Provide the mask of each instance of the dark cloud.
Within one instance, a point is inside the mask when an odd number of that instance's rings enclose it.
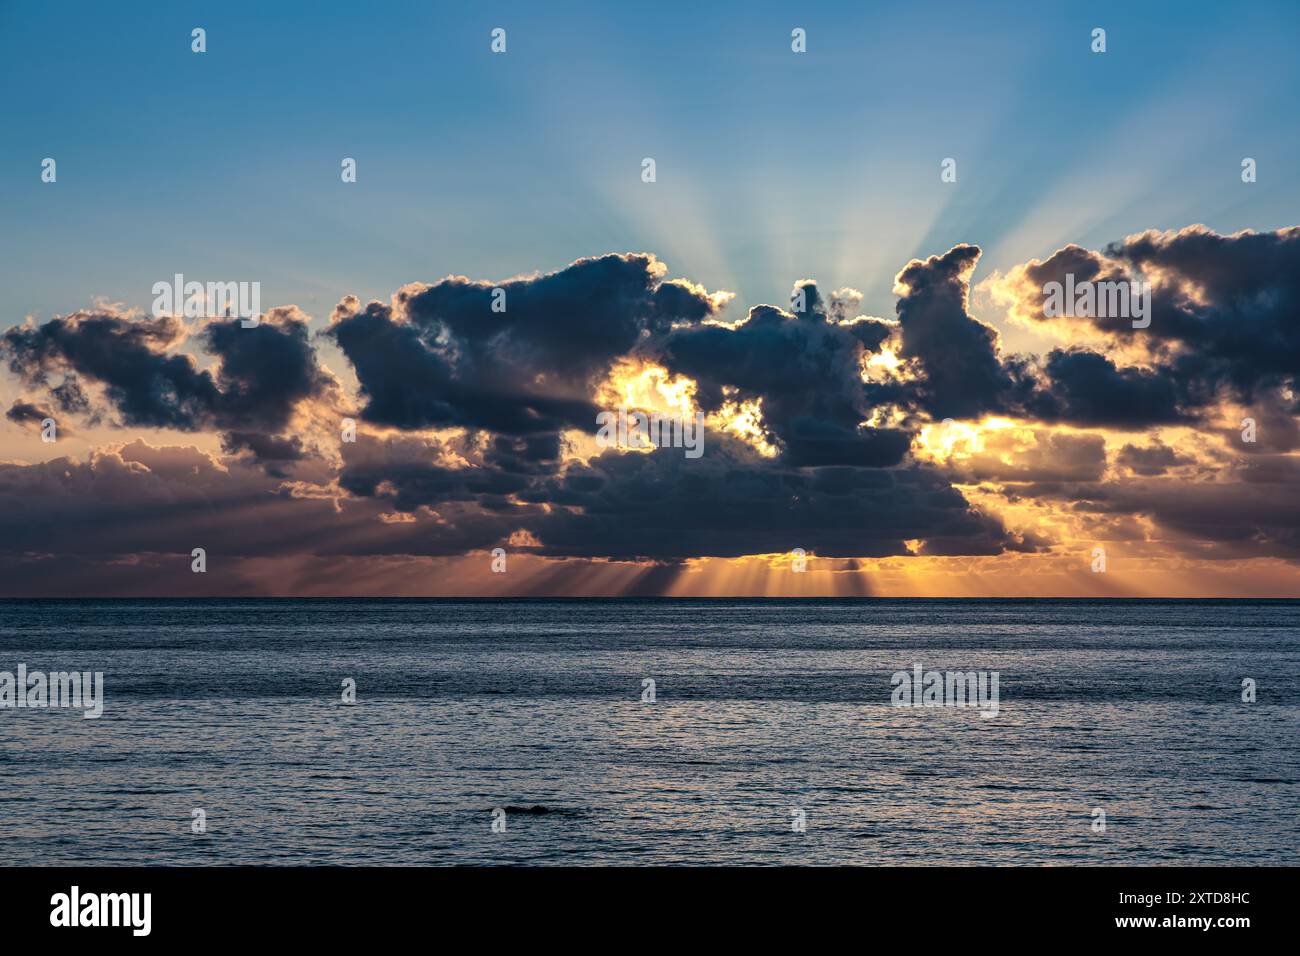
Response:
[[[685,459],[680,450],[666,448],[644,454],[605,453],[540,484],[524,497],[553,507],[525,523],[542,543],[541,553],[556,556],[597,555],[628,559],[675,560],[703,556],[734,557],[748,554],[788,552],[796,547],[820,556],[882,556],[908,553],[907,540],[923,539],[925,553],[991,554],[1020,545],[997,521],[979,513],[942,476],[925,468],[795,468],[765,460],[737,440],[710,432],[706,437],[707,454],[697,460]]]
[[[8,329],[0,338],[0,355],[25,383],[46,387],[61,410],[91,415],[91,404],[79,381],[80,377],[100,385],[112,408],[120,415],[121,425],[176,429],[182,431],[221,430],[276,432],[286,425],[297,402],[323,396],[334,381],[318,367],[304,318],[291,307],[272,310],[258,326],[244,329],[237,320],[214,321],[205,326],[199,341],[208,353],[221,360],[215,372],[200,368],[194,357],[174,350],[186,339],[185,326],[175,317],[137,318],[109,312],[79,312],[38,325],[29,324]],[[50,385],[53,374],[63,376],[59,385]]]
[[[643,336],[666,331],[674,321],[696,322],[713,313],[713,304],[704,293],[681,282],[664,282],[665,267],[649,254],[625,254],[583,259],[558,272],[494,284],[453,277],[426,287],[406,287],[396,297],[409,322],[421,331],[423,340],[441,354],[450,358],[456,371],[486,385],[546,377],[551,383],[581,388],[607,369],[612,359],[628,354]],[[502,290],[502,311],[493,311],[494,288]]]
[[[210,410],[217,404],[220,394],[211,375],[198,369],[192,356],[167,352],[184,338],[184,326],[177,318],[134,319],[114,314],[80,312],[39,325],[16,326],[0,336],[0,351],[11,371],[30,384],[46,385],[52,373],[75,373],[101,384],[126,425],[174,428],[189,431],[197,430],[210,420]]]
[[[307,456],[299,437],[279,437],[258,432],[232,431],[224,434],[222,440],[223,450],[229,454],[250,453],[251,460],[266,467],[269,473],[277,477],[287,477],[289,473],[284,466],[288,463],[301,461]]]
[[[1135,331],[1131,322],[1112,318],[1053,320],[1091,323],[1099,332],[1131,342],[1147,343],[1152,358],[1144,365],[1122,365],[1096,348],[1074,347],[1053,350],[1043,359],[1000,354],[996,332],[968,312],[968,280],[980,254],[978,247],[963,245],[924,261],[914,260],[898,275],[901,357],[916,360],[921,374],[903,387],[880,395],[922,409],[934,418],[975,419],[990,413],[1083,427],[1138,429],[1196,421],[1199,411],[1215,405],[1226,374],[1206,355],[1179,350],[1176,329],[1192,329],[1185,316],[1178,322],[1160,322],[1175,300],[1185,306],[1190,300],[1185,292],[1171,293],[1168,277],[1154,292],[1152,328]],[[1031,262],[1016,274],[1022,301],[1018,313],[1044,323],[1042,285],[1072,274],[1076,282],[1126,280],[1138,274],[1125,261],[1155,262],[1154,252],[1134,243],[1133,249],[1110,247],[1105,255],[1070,245],[1043,262]],[[1191,278],[1182,275],[1173,285],[1180,291],[1190,287]],[[1168,261],[1158,267],[1170,270]]]
[[[509,473],[532,474],[553,473],[560,465],[562,442],[557,434],[549,433],[521,437],[499,436],[491,437],[489,446],[484,455],[485,463]]]
[[[1106,356],[1085,348],[1050,351],[1044,366],[1046,380],[1022,401],[1022,409],[1030,416],[1046,422],[1058,422],[1087,427],[1107,427],[1133,429],[1191,421],[1179,408],[1176,385],[1165,371],[1118,366]]]
[[[1277,557],[1300,560],[1300,496],[1294,492],[1300,472],[1295,459],[1267,461],[1257,470],[1253,461],[1243,481],[1187,481],[1166,477],[1054,488],[1052,494],[1075,501],[1075,508],[1101,514],[1148,517],[1176,547],[1187,553],[1214,561],[1253,557]]]
[[[888,383],[868,391],[875,402],[893,402],[925,413],[930,417],[975,420],[991,413],[1085,427],[1143,428],[1192,420],[1180,407],[1178,384],[1167,370],[1116,365],[1108,356],[1084,348],[1056,349],[1043,360],[1000,353],[997,332],[969,314],[969,280],[981,253],[975,245],[958,245],[943,255],[910,262],[897,276],[900,357],[913,362],[916,374],[900,383]],[[1035,282],[1068,269],[1079,269],[1079,280],[1106,276],[1099,259],[1077,247],[1069,247],[1032,272]]]
[[[1198,379],[1212,386],[1225,385],[1240,399],[1250,401],[1259,389],[1300,382],[1300,278],[1300,226],[1266,233],[1245,232],[1224,236],[1197,225],[1177,232],[1146,232],[1107,247],[1106,254],[1157,281],[1151,329],[1162,341],[1180,347],[1170,366],[1178,377],[1190,384]]]
[[[386,501],[397,511],[415,513],[469,504],[493,515],[503,537],[519,529],[532,534],[538,554],[677,562],[694,557],[733,557],[747,554],[785,552],[797,547],[824,556],[878,556],[908,553],[906,540],[923,539],[932,551],[984,555],[1020,545],[997,521],[981,515],[936,472],[921,468],[884,469],[847,467],[796,468],[766,459],[730,435],[708,431],[701,459],[687,459],[680,448],[662,448],[646,453],[605,452],[587,461],[575,460],[548,475],[545,469],[518,468],[518,450],[512,446],[503,463],[501,447],[494,441],[468,466],[463,462],[474,450],[425,437],[362,438],[346,448],[339,484],[352,495]]]
[[[893,326],[878,320],[846,317],[827,309],[814,283],[802,283],[805,310],[794,314],[767,305],[753,308],[744,322],[732,327],[710,325],[675,330],[658,344],[664,364],[673,372],[691,377],[698,383],[697,400],[705,412],[715,412],[729,401],[760,401],[769,440],[782,449],[784,464],[795,467],[846,464],[887,467],[899,464],[911,443],[912,433],[899,429],[872,429],[861,426],[872,410],[861,376],[862,357],[878,348],[893,333]]]
[[[1178,454],[1175,450],[1158,440],[1147,446],[1125,445],[1117,457],[1117,463],[1130,470],[1135,474],[1146,477],[1163,476],[1170,468],[1190,464],[1195,460],[1190,457]]]
[[[14,401],[6,413],[6,418],[20,425],[31,424],[39,424],[48,418],[54,417],[52,411],[46,406],[19,399]]]
[[[365,403],[362,413],[367,421],[405,429],[463,426],[518,436],[573,428],[594,432],[597,408],[590,399],[593,385],[617,359],[627,355],[645,338],[666,332],[675,322],[697,322],[715,311],[715,304],[704,292],[679,281],[664,281],[664,267],[652,255],[626,254],[580,260],[559,272],[489,284],[453,276],[434,284],[404,287],[396,297],[396,309],[374,302],[362,309],[353,301],[339,304],[331,334],[355,369]]]
[[[306,317],[292,307],[272,309],[255,328],[243,328],[238,321],[213,322],[204,327],[203,342],[207,351],[221,359],[215,382],[219,398],[210,412],[218,428],[255,427],[268,432],[278,431],[288,423],[291,412],[300,401],[322,397],[334,382],[317,364],[315,352],[309,340]]]
[[[901,328],[900,357],[917,361],[924,375],[914,386],[920,406],[936,418],[973,419],[990,412],[1003,411],[1014,382],[998,358],[998,337],[995,330],[973,318],[968,311],[969,279],[980,257],[980,248],[972,245],[957,245],[943,255],[910,262],[899,274],[895,283],[901,294],[896,309]]]
[[[39,554],[118,560],[121,555],[185,555],[193,546],[251,560],[287,554],[327,557],[460,555],[505,544],[543,556],[645,561],[677,566],[690,559],[804,550],[817,556],[986,555],[1045,546],[971,505],[988,493],[1069,503],[1074,514],[1159,530],[1222,554],[1298,556],[1297,425],[1296,230],[1226,237],[1186,230],[1133,237],[1099,254],[1073,246],[1025,269],[1026,284],[1073,269],[1077,278],[1149,273],[1158,289],[1148,335],[1120,326],[1040,358],[1000,354],[997,333],[969,312],[969,281],[981,252],[971,244],[909,264],[898,275],[897,319],[860,317],[852,290],[825,296],[811,280],[798,283],[801,311],[756,305],[742,321],[724,324],[716,314],[725,298],[676,279],[651,255],[627,254],[585,259],[557,272],[491,284],[458,277],[402,287],[389,304],[345,298],[334,310],[329,331],[359,382],[357,441],[337,442],[338,385],[318,363],[303,315],[289,306],[248,330],[236,320],[209,322],[188,344],[182,323],[91,310],[0,334],[0,355],[32,394],[12,404],[6,417],[22,425],[52,415],[220,435],[227,458],[137,442],[93,453],[89,460],[0,465],[0,533],[8,556],[36,568]],[[654,362],[695,382],[697,404],[710,415],[741,404],[758,409],[768,455],[725,430],[706,429],[703,458],[687,458],[680,448],[574,454],[595,429],[601,383],[627,361]],[[1223,402],[1235,399],[1258,419],[1260,440],[1246,448],[1229,428],[1209,465],[1152,440],[1125,444],[1108,472],[1103,436],[1071,430],[1230,422]],[[986,445],[931,467],[910,456],[913,440],[928,423],[995,415],[1021,420],[1015,428],[984,430]],[[886,349],[899,357],[899,370],[864,379],[864,367]],[[637,587],[656,589],[675,579],[680,569],[643,576]],[[1195,462],[1198,481],[1175,479],[1170,470]]]
[[[360,435],[357,442],[343,446],[343,465],[338,478],[341,487],[357,497],[385,499],[398,511],[409,512],[426,507],[436,508],[448,502],[474,502],[483,507],[498,509],[504,506],[510,496],[520,494],[531,486],[529,475],[494,464],[466,463],[459,450],[430,437],[404,436],[381,439]]]
[[[60,384],[49,389],[49,394],[59,411],[85,420],[88,425],[95,426],[101,422],[101,414],[93,406],[90,399],[74,375],[67,375]]]
[[[1300,228],[1220,235],[1201,225],[1176,231],[1140,233],[1108,246],[1100,253],[1069,245],[1042,262],[1030,262],[1017,276],[1020,315],[1034,322],[1085,323],[1116,343],[1148,353],[1145,369],[1104,367],[1094,359],[1058,363],[1059,379],[1050,367],[1044,388],[1076,389],[1071,399],[1058,404],[1040,400],[1035,408],[1054,408],[1067,418],[1077,408],[1081,423],[1112,417],[1118,425],[1157,424],[1196,417],[1213,410],[1226,397],[1243,403],[1268,402],[1281,391],[1291,394],[1289,415],[1300,413],[1300,299]],[[1043,283],[1063,280],[1068,272],[1079,281],[1149,281],[1152,285],[1151,322],[1147,329],[1134,329],[1131,322],[1109,318],[1047,318],[1042,313]],[[1150,414],[1115,415],[1118,403],[1098,398],[1101,389],[1122,391],[1131,398],[1146,397]],[[1080,372],[1095,380],[1085,397],[1077,393]],[[1111,412],[1096,416],[1106,406]]]
[[[364,403],[361,416],[371,423],[405,429],[465,426],[516,435],[544,432],[556,433],[563,428],[593,429],[598,408],[578,392],[559,396],[548,393],[536,380],[500,376],[495,368],[463,367],[454,349],[409,323],[398,321],[387,306],[372,302],[362,310],[339,321],[330,332],[354,368]]]

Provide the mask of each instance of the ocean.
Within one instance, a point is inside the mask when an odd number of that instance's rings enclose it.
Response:
[[[86,720],[78,708],[0,708],[0,835],[6,864],[409,864],[1038,865],[1175,864],[1296,865],[1300,855],[1300,602],[1163,601],[777,600],[460,601],[456,600],[104,600],[0,602],[0,672],[103,672],[103,716]],[[959,706],[894,706],[894,673],[921,670],[998,673],[997,714]]]

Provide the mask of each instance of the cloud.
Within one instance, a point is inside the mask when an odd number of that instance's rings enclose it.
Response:
[[[947,475],[963,484],[1029,482],[1096,481],[1103,477],[1107,464],[1105,441],[1100,434],[1055,432],[1048,428],[1021,426],[980,431],[974,441],[956,444],[955,452],[944,460]]]
[[[1300,411],[1300,305],[1300,227],[1222,235],[1197,224],[1177,231],[1144,231],[1095,252],[1070,244],[1043,261],[1033,260],[990,282],[995,299],[1007,306],[1012,317],[1023,323],[1089,339],[1088,346],[1053,352],[1029,411],[1087,424],[1148,425],[1210,417],[1225,398],[1246,404],[1284,400],[1291,416]],[[1128,320],[1112,318],[1049,318],[1043,314],[1043,283],[1063,280],[1070,273],[1077,281],[1146,281],[1152,286],[1150,327],[1136,330]],[[1136,364],[1124,366],[1103,353],[1110,350]],[[1066,391],[1066,400],[1055,403],[1045,392]]]
[[[542,543],[539,553],[556,556],[601,555],[623,559],[678,560],[702,556],[735,557],[742,555],[787,552],[797,547],[817,556],[879,556],[908,554],[908,539],[924,539],[923,553],[993,554],[1018,544],[995,519],[980,514],[936,472],[922,467],[887,469],[844,467],[794,468],[764,460],[750,447],[729,436],[709,433],[706,437],[707,454],[698,460],[685,459],[677,449],[661,449],[645,455],[607,452],[544,483],[525,498],[554,507],[525,523]]]
[[[343,445],[343,466],[339,474],[339,486],[357,497],[384,499],[399,511],[408,512],[427,507],[437,507],[449,502],[475,502],[484,507],[502,507],[509,497],[529,489],[532,481],[527,474],[495,465],[466,462],[452,445],[434,438],[419,436],[398,436],[381,439],[360,435],[356,443]],[[460,450],[469,451],[461,444]]]
[[[1300,561],[1300,497],[1294,493],[1300,471],[1294,458],[1283,462],[1272,462],[1265,466],[1264,473],[1243,475],[1246,481],[1217,482],[1187,481],[1164,477],[1138,481],[1108,482],[1090,487],[1073,486],[1063,491],[1078,501],[1078,506],[1096,513],[1147,517],[1171,539],[1166,543],[1187,554],[1210,560],[1229,560],[1251,557],[1278,557]]]
[[[860,315],[861,294],[846,288],[827,295],[810,279],[798,281],[791,309],[761,304],[724,321],[729,296],[673,277],[655,256],[634,252],[582,259],[561,270],[492,283],[456,276],[402,286],[386,304],[344,297],[324,331],[356,375],[357,393],[349,396],[316,351],[305,315],[292,306],[272,310],[256,329],[219,319],[192,330],[173,317],[149,318],[100,307],[0,333],[0,356],[26,392],[6,412],[36,455],[50,454],[29,429],[44,417],[69,417],[89,426],[217,435],[224,454],[134,440],[95,447],[86,458],[0,464],[0,564],[28,583],[49,568],[68,566],[78,582],[98,560],[114,582],[188,562],[190,548],[205,547],[219,566],[319,568],[332,559],[378,587],[357,562],[477,555],[497,546],[540,559],[654,564],[663,570],[621,576],[627,588],[662,589],[680,581],[692,560],[790,552],[848,560],[1032,553],[1094,534],[1211,558],[1242,556],[1300,559],[1298,390],[1295,230],[1221,237],[1197,227],[1174,233],[1142,233],[1097,252],[1071,246],[996,278],[998,296],[1015,320],[1054,325],[1032,314],[1034,288],[1057,274],[1143,277],[1154,284],[1153,323],[1146,331],[1082,320],[1063,323],[1064,344],[1042,356],[1003,354],[997,330],[971,313],[968,287],[981,251],[968,243],[906,265],[897,275],[895,317]],[[644,453],[595,445],[596,414],[621,395],[631,376],[678,411],[707,415],[702,458],[667,446]],[[256,579],[220,577],[240,593],[257,593]],[[1239,421],[1255,417],[1259,440],[1242,443]],[[965,438],[933,442],[950,418]],[[339,430],[344,416],[357,418],[355,441]],[[527,585],[544,589],[569,571]]]
[[[984,414],[1004,410],[1014,382],[1006,367],[999,361],[997,332],[973,317],[968,310],[969,280],[981,254],[978,246],[958,245],[944,254],[910,262],[895,278],[895,291],[900,297],[896,309],[901,329],[900,357],[917,361],[922,374],[914,386],[918,404],[935,418],[977,418]]]
[[[96,450],[85,462],[62,457],[34,464],[0,463],[0,539],[9,553],[95,556],[104,559],[115,556],[157,554],[187,557],[193,547],[204,547],[212,558],[278,557],[296,554],[328,555],[453,554],[484,547],[510,533],[502,518],[453,507],[438,515],[422,514],[420,521],[395,525],[382,522],[379,514],[391,510],[391,496],[355,497],[336,487],[304,488],[280,480],[243,460],[215,457],[188,446],[156,446],[137,440]]]
[[[1194,459],[1189,456],[1181,455],[1157,439],[1153,444],[1146,446],[1138,446],[1126,443],[1117,457],[1118,464],[1143,477],[1152,477],[1164,475],[1172,468],[1193,463]]]
[[[48,406],[19,399],[14,401],[6,412],[5,417],[9,420],[21,425],[34,424],[39,427],[40,423],[54,415]]]
[[[319,367],[308,337],[306,318],[294,306],[271,310],[256,328],[243,328],[238,320],[214,320],[203,327],[198,343],[218,361],[215,370],[200,367],[192,355],[176,351],[189,335],[185,325],[175,317],[140,318],[114,311],[78,312],[40,324],[29,323],[8,329],[0,337],[0,356],[25,385],[45,388],[60,410],[89,417],[94,424],[100,417],[80,383],[84,380],[99,386],[122,427],[170,428],[178,431],[231,430],[247,437],[252,433],[272,434],[286,427],[298,402],[323,398],[335,385],[334,378]],[[55,375],[63,377],[58,385],[51,384]]]
[[[1171,354],[1167,363],[1192,400],[1210,401],[1217,387],[1225,387],[1241,401],[1250,401],[1264,391],[1287,385],[1294,394],[1300,382],[1300,263],[1300,226],[1264,233],[1247,231],[1225,236],[1199,225],[1177,231],[1141,233],[1107,247],[1107,255],[1126,263],[1132,271],[1151,277],[1155,283],[1152,328]],[[1299,395],[1291,411],[1300,411]]]
[[[337,306],[330,332],[355,370],[364,402],[361,415],[369,422],[405,429],[461,426],[520,436],[571,428],[594,431],[597,408],[590,399],[593,387],[615,360],[630,353],[645,337],[666,332],[675,322],[697,322],[715,313],[721,300],[688,283],[664,279],[667,268],[650,254],[625,254],[583,259],[558,272],[491,283],[453,276],[431,285],[413,284],[398,291],[391,306],[373,302],[363,308],[353,299]]]
[[[906,429],[861,427],[873,408],[861,376],[863,357],[877,350],[894,332],[894,326],[879,319],[847,316],[842,299],[827,307],[814,284],[806,281],[797,288],[803,291],[805,310],[796,314],[770,306],[753,307],[744,321],[733,326],[710,325],[679,328],[652,345],[668,368],[697,382],[696,398],[704,412],[715,412],[729,402],[761,401],[762,417],[769,439],[783,450],[783,463],[795,467],[836,465],[891,466],[901,463],[913,436]]]
[[[185,328],[178,318],[136,319],[108,312],[97,313],[79,312],[38,325],[29,324],[12,328],[0,336],[0,355],[25,383],[46,386],[52,373],[72,373],[102,384],[125,424],[195,430],[207,419],[206,412],[218,401],[218,390],[211,374],[199,371],[192,356],[168,353],[185,338]]]
[[[1021,401],[1020,412],[1042,421],[1067,423],[1078,426],[1139,429],[1162,424],[1174,424],[1191,419],[1179,409],[1176,385],[1167,373],[1136,367],[1119,367],[1104,355],[1085,349],[1057,350],[1050,351],[1043,368],[1046,379]]]

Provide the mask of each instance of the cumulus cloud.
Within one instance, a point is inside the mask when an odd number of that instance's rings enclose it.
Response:
[[[715,412],[731,401],[759,401],[769,439],[783,450],[783,462],[794,467],[833,465],[890,466],[900,463],[911,441],[911,432],[897,428],[862,428],[872,408],[861,374],[863,359],[891,336],[895,328],[879,319],[846,316],[844,299],[827,308],[813,282],[801,283],[805,310],[796,314],[770,306],[755,306],[743,322],[732,326],[708,325],[677,329],[655,344],[667,368],[697,382],[697,401],[706,412]]]
[[[256,329],[219,319],[192,331],[172,317],[150,318],[102,308],[15,326],[0,334],[0,357],[24,390],[5,415],[35,447],[31,425],[46,417],[71,418],[94,430],[151,428],[216,436],[224,454],[137,440],[100,446],[86,458],[0,464],[0,562],[26,582],[50,561],[113,562],[113,579],[194,547],[254,562],[294,555],[314,561],[472,555],[500,546],[539,557],[651,563],[672,569],[636,577],[640,590],[667,586],[689,561],[804,550],[820,557],[981,556],[1054,547],[1070,529],[1140,536],[1160,534],[1190,554],[1300,557],[1300,518],[1296,506],[1300,356],[1298,230],[1220,236],[1196,227],[1131,237],[1097,252],[1073,245],[996,278],[997,296],[1015,321],[1065,326],[1065,344],[1041,356],[1005,354],[995,327],[972,313],[969,292],[980,249],[968,243],[905,265],[895,277],[895,316],[862,315],[860,294],[845,288],[826,296],[812,280],[799,280],[790,308],[756,304],[740,317],[725,315],[731,296],[675,277],[649,253],[612,254],[581,260],[555,272],[492,282],[456,276],[403,286],[385,303],[342,298],[322,332],[356,374],[357,394],[346,396],[296,307],[273,309]],[[707,416],[702,458],[666,446],[646,452],[595,447],[596,421],[631,369],[651,369],[674,390],[673,409]],[[1041,285],[1069,271],[1078,278],[1140,278],[1154,285],[1151,328],[1042,317]],[[928,446],[944,419],[967,423],[969,441]],[[1259,440],[1244,446],[1236,423],[1250,414]],[[355,441],[341,438],[343,416],[357,418]]]
[[[393,304],[346,302],[336,308],[330,332],[356,371],[364,402],[362,414],[370,422],[406,429],[462,426],[517,436],[574,428],[593,431],[597,409],[591,400],[593,385],[617,359],[630,353],[645,337],[665,332],[676,322],[695,323],[715,313],[721,300],[686,282],[665,280],[666,267],[650,254],[626,254],[579,260],[559,272],[492,283],[454,276],[429,285],[407,285],[395,295]]]
[[[895,278],[895,290],[901,297],[896,307],[901,329],[901,358],[916,360],[922,373],[914,385],[918,403],[935,418],[972,418],[1004,409],[1014,382],[998,356],[998,336],[995,330],[974,318],[968,311],[969,280],[981,254],[978,246],[960,244],[942,255],[910,262]]]
[[[1178,230],[1142,232],[1094,252],[1070,244],[1043,261],[1033,260],[992,281],[994,296],[1022,323],[1071,331],[1086,327],[1093,344],[1053,353],[1042,387],[1030,409],[1084,423],[1144,426],[1206,417],[1226,398],[1243,403],[1272,402],[1282,395],[1291,416],[1300,411],[1300,324],[1294,320],[1300,306],[1300,227],[1220,235],[1201,225]],[[1050,317],[1044,314],[1044,283],[1063,280],[1068,273],[1081,281],[1143,281],[1151,283],[1151,324],[1136,330],[1131,322],[1110,317]],[[1077,390],[1080,374],[1087,378],[1084,400],[1055,402],[1043,392]],[[1102,391],[1124,396],[1132,409],[1125,414],[1115,401],[1103,415]],[[1110,349],[1141,363],[1124,366],[1103,354]]]
[[[272,309],[256,328],[242,328],[238,319],[210,321],[202,330],[198,342],[217,362],[215,369],[200,368],[194,356],[177,350],[189,333],[180,319],[170,316],[141,318],[114,311],[78,312],[39,324],[29,323],[7,329],[0,337],[0,356],[24,384],[44,388],[62,411],[96,417],[80,382],[87,381],[101,388],[108,405],[124,427],[138,426],[186,431],[229,430],[246,436],[252,433],[273,434],[286,426],[297,403],[323,397],[334,386],[334,378],[320,368],[308,337],[306,318],[295,307]]]

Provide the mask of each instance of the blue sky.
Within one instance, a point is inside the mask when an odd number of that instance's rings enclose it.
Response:
[[[867,312],[892,315],[891,278],[908,259],[972,241],[986,250],[976,279],[1074,241],[1096,248],[1136,230],[1204,222],[1219,231],[1275,228],[1300,222],[1300,183],[1295,174],[1299,5],[1193,3],[609,4],[267,3],[136,4],[0,2],[0,257],[8,306],[0,326],[84,307],[97,297],[148,309],[152,282],[172,276],[261,281],[263,306],[294,302],[322,321],[343,294],[386,298],[399,284],[457,273],[488,279],[559,268],[578,257],[613,251],[654,251],[676,274],[737,293],[736,309],[785,299],[799,277],[865,291]],[[489,53],[489,30],[508,30],[508,53]],[[1258,160],[1259,182],[1240,183],[1241,157]],[[359,182],[340,183],[342,157],[358,159]],[[208,53],[190,53],[190,29],[207,29]],[[40,183],[40,161],[57,158],[58,183]],[[790,52],[791,28],[807,29],[808,53]],[[957,159],[958,183],[940,183],[939,162]],[[1108,52],[1090,53],[1090,30],[1106,28]],[[656,158],[658,182],[640,182],[641,159]]]

